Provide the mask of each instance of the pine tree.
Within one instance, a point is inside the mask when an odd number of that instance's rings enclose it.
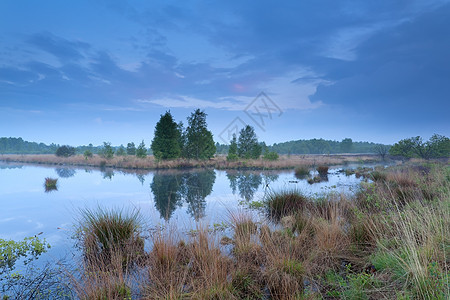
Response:
[[[144,141],[142,139],[142,141],[136,150],[136,157],[143,158],[145,158],[147,155],[147,149],[146,149]]]
[[[216,149],[214,142],[212,133],[207,129],[206,117],[207,115],[204,111],[200,111],[200,109],[196,109],[191,115],[188,119],[188,126],[186,130],[186,157],[196,159],[209,159],[215,155]]]
[[[126,154],[126,153],[125,149],[123,145],[119,145],[121,146],[116,150],[116,155],[119,156],[125,156]]]
[[[126,151],[128,155],[135,155],[136,153],[136,148],[134,142],[131,142],[127,144],[127,151]]]
[[[169,110],[163,115],[161,117],[157,124],[156,123],[154,138],[152,142],[151,147],[153,154],[157,159],[174,159],[180,157],[181,153],[180,141],[181,139],[180,135],[182,134],[179,130],[177,123],[174,120]]]
[[[239,137],[237,146],[238,146],[238,155],[240,158],[251,159],[249,158],[258,159],[262,151],[262,147],[258,143],[256,135],[252,126],[248,125],[242,129],[241,129]]]
[[[228,151],[227,160],[229,161],[233,161],[238,159],[237,151],[238,151],[236,134],[233,134],[232,141],[231,139],[230,145]]]

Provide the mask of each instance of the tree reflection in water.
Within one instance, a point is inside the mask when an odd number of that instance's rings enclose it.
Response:
[[[159,212],[162,218],[169,220],[176,208],[181,206],[184,200],[188,205],[188,213],[197,221],[205,216],[205,211],[206,203],[205,199],[212,191],[216,176],[214,170],[203,170],[205,171],[180,173],[178,172],[156,172],[153,177],[153,180],[150,186],[154,196],[155,207]]]
[[[240,197],[248,201],[252,201],[254,194],[258,189],[262,182],[262,177],[260,173],[250,172],[251,171],[240,172],[232,170],[227,171],[227,177],[230,182],[230,187],[234,195],[238,189]]]
[[[59,177],[62,178],[68,178],[72,177],[76,174],[76,170],[75,169],[65,168],[56,168],[55,170]]]

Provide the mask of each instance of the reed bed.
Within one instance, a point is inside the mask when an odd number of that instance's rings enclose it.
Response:
[[[43,155],[14,155],[0,155],[0,161],[38,164],[59,165],[101,167],[107,167],[129,169],[149,169],[194,168],[238,169],[292,169],[298,167],[314,168],[319,165],[332,165],[352,163],[360,163],[380,160],[375,155],[293,155],[289,156],[285,155],[281,155],[279,159],[274,161],[264,160],[263,158],[255,159],[231,161],[227,161],[226,156],[217,156],[209,160],[196,160],[180,159],[160,161],[156,160],[152,155],[145,158],[138,158],[134,156],[115,156],[110,159],[106,159],[98,155],[94,155],[89,159],[82,155],[77,155],[65,158],[49,154]]]

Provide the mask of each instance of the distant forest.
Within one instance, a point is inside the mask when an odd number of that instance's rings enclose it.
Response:
[[[265,142],[260,143],[263,147],[263,151],[273,151],[282,154],[325,154],[348,153],[375,153],[375,146],[380,145],[369,142],[354,142],[350,139],[345,139],[341,141],[336,141],[320,139],[311,139],[309,140],[299,140],[273,144],[272,146],[266,146]],[[0,154],[54,154],[60,145],[53,143],[49,145],[42,143],[31,142],[23,140],[22,138],[2,137],[0,140]],[[103,146],[94,146],[90,143],[89,145],[76,147],[76,154],[83,154],[85,150],[89,150],[94,154],[98,153],[102,150]],[[228,154],[229,145],[216,143],[217,154]],[[120,147],[113,147],[115,150]]]
[[[350,153],[376,153],[375,146],[382,145],[371,142],[354,142],[349,137],[341,141],[337,141],[320,139],[298,140],[280,143],[276,143],[271,146],[267,146],[263,141],[261,144],[263,148],[263,154],[265,150],[275,152],[279,154],[327,154]],[[228,145],[223,145],[216,143],[217,153],[224,154],[228,153]],[[391,145],[384,145],[389,148]]]

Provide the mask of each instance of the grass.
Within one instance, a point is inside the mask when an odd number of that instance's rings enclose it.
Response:
[[[300,191],[296,190],[285,190],[287,191],[269,193],[266,197],[265,202],[268,216],[277,220],[283,217],[288,215],[292,215],[294,212],[301,211],[305,206],[308,201],[307,197],[303,195]]]
[[[56,179],[48,177],[47,178],[46,176],[44,185],[45,191],[46,192],[56,191],[57,189],[57,183],[58,179],[56,177]]]
[[[310,175],[310,167],[305,165],[300,165],[302,166],[297,166],[295,169],[295,176],[299,179],[303,179]]]
[[[82,211],[82,241],[99,261],[84,260],[82,272],[73,285],[79,299],[127,299],[132,298],[155,299],[420,299],[449,299],[449,263],[448,253],[450,242],[450,168],[447,164],[427,163],[426,169],[412,165],[397,166],[383,170],[382,179],[364,182],[356,196],[332,194],[320,199],[305,196],[294,190],[277,191],[269,195],[263,203],[271,222],[256,220],[254,215],[242,212],[230,216],[230,224],[226,230],[211,231],[200,226],[195,230],[196,234],[191,236],[182,235],[176,228],[162,227],[152,231],[148,241],[151,246],[134,264],[124,264],[122,247],[126,247],[126,253],[132,253],[128,247],[140,237],[138,212],[127,213],[100,210]],[[111,249],[107,260],[102,259],[102,249]]]
[[[105,259],[109,260],[113,259],[113,254],[120,256],[124,264],[129,258],[134,258],[143,252],[144,242],[140,236],[142,221],[138,210],[125,211],[122,209],[105,209],[100,207],[94,210],[86,208],[80,211],[81,215],[79,237],[82,243],[84,252],[86,257],[95,261]]]
[[[323,165],[329,166],[330,165],[379,161],[378,157],[374,155],[306,155],[280,155],[278,160],[253,159],[245,160],[228,161],[224,155],[219,155],[209,160],[201,161],[184,159],[180,159],[161,161],[156,160],[152,155],[145,158],[138,158],[134,156],[116,156],[107,160],[98,155],[94,155],[88,159],[83,155],[77,155],[65,158],[49,154],[45,155],[10,155],[0,155],[0,161],[39,164],[62,165],[100,167],[107,167],[129,169],[145,169],[149,170],[160,169],[202,168],[231,169],[293,169],[299,166],[306,166]]]

